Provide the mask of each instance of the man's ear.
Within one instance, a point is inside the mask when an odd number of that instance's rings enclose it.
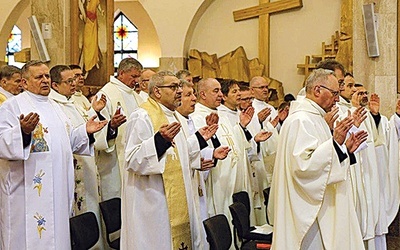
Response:
[[[25,78],[23,78],[22,77],[21,82],[23,89],[27,90],[28,88],[27,79]]]
[[[161,98],[161,93],[159,88],[155,87],[153,87],[153,92],[156,98],[159,98],[157,99]]]
[[[59,87],[57,83],[56,82],[52,82],[51,84],[51,88],[57,91],[58,92]]]
[[[202,99],[206,99],[206,96],[205,91],[200,91],[198,96]]]

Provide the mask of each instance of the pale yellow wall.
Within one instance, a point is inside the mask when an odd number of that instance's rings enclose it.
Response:
[[[2,8],[1,7],[0,24],[0,60],[4,60],[3,59],[5,55],[5,50],[8,38],[13,26],[25,10],[30,4],[30,0],[1,0],[1,4]]]
[[[286,94],[290,92],[296,94],[300,88],[304,78],[297,69],[297,64],[304,63],[304,55],[316,54],[320,53],[322,41],[329,42],[332,34],[339,29],[340,21],[340,0],[320,1],[322,0],[303,0],[303,8],[296,10],[278,14],[272,15],[270,21],[271,25],[270,56],[270,76],[283,82]],[[258,5],[258,0],[248,0],[244,1],[238,0],[231,1],[221,0],[215,0],[206,11],[197,25],[194,32],[190,47],[210,53],[216,53],[221,56],[235,49],[240,46],[244,47],[248,57],[250,59],[258,56],[258,19],[251,19],[234,23],[232,11]]]
[[[138,52],[139,50],[138,58],[141,63],[146,67],[159,67],[159,59],[161,56],[161,49],[159,40],[154,26],[152,21],[143,7],[139,2],[135,1],[116,1],[114,4],[114,10],[121,10],[134,24],[138,29],[139,35]]]
[[[29,6],[27,6],[17,21],[16,24],[21,30],[22,36],[22,49],[26,48],[30,48],[31,45],[30,40],[31,39],[30,28],[27,19],[30,15],[31,17],[31,10]]]

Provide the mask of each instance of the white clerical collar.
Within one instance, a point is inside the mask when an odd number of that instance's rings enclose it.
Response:
[[[122,82],[120,80],[113,76],[110,76],[110,81],[111,83],[116,85],[119,89],[130,94],[133,94],[134,91],[135,90],[130,88]]]
[[[197,108],[196,106],[195,110],[200,109],[204,110],[209,112],[209,113],[217,111],[216,109],[212,109],[198,102],[199,103],[196,103]]]
[[[226,106],[225,105],[221,105],[217,108],[219,112],[220,111],[227,112],[233,115],[237,115],[238,113],[238,111],[236,110],[232,110]]]
[[[174,116],[175,111],[173,111],[169,109],[162,104],[158,102],[158,103],[163,111],[166,115],[167,116],[171,117]]]
[[[349,108],[353,107],[352,106],[351,102],[347,101],[346,99],[341,96],[339,98],[339,104],[341,104]]]
[[[26,91],[26,92],[30,97],[36,101],[41,102],[47,102],[49,99],[49,97],[47,96],[35,94],[29,91]]]
[[[75,91],[74,96],[82,96],[83,95],[82,91]]]
[[[262,101],[255,98],[253,101],[254,104],[264,105],[268,104],[264,101]]]
[[[4,94],[4,97],[5,95],[7,99],[12,97],[15,96],[11,93],[7,91],[1,87],[0,88],[0,93]]]
[[[49,95],[49,99],[50,98],[54,100],[59,103],[68,104],[73,104],[72,98],[68,100],[66,96],[60,94],[52,89],[51,90]]]
[[[324,109],[320,107],[317,103],[311,100],[312,99],[305,98],[304,100],[309,102],[309,104],[313,107],[324,117],[326,113]]]

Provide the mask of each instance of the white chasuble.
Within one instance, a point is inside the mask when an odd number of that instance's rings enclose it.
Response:
[[[142,107],[132,113],[127,124],[127,137],[125,155],[127,163],[126,168],[126,175],[127,174],[121,196],[122,200],[122,218],[121,241],[121,249],[174,249],[172,243],[171,221],[166,196],[169,191],[164,188],[163,177],[166,167],[167,158],[172,157],[175,151],[171,146],[158,160],[154,138],[154,127],[149,115]],[[190,149],[184,135],[182,130],[175,136],[174,140],[179,157],[186,195],[187,207],[191,224],[196,220],[192,189],[190,162],[189,155],[192,155],[192,150],[199,151],[199,145],[194,149]],[[173,112],[160,105],[169,123],[177,121]],[[183,245],[189,249],[194,248],[193,244],[189,246]],[[194,239],[193,231],[191,238]]]
[[[1,244],[3,249],[70,249],[69,224],[69,218],[71,214],[74,184],[72,152],[90,154],[85,126],[74,129],[68,119],[54,102],[47,97],[25,92],[5,103],[1,108],[1,113],[5,115],[0,119],[0,143],[1,147],[9,150],[2,150],[0,154],[1,162],[1,190],[0,195],[3,206],[0,223],[2,238]],[[22,134],[19,119],[20,114],[26,115],[31,112],[37,112],[40,117],[39,123],[31,135],[31,144],[23,149],[22,142]]]
[[[330,130],[324,118],[325,112],[314,102],[306,98],[304,100],[292,102],[289,115],[282,127],[278,144],[278,148],[269,204],[273,209],[272,219],[274,227],[272,246],[274,250],[287,249],[325,249],[329,250],[342,249],[364,249],[363,242],[352,197],[348,170],[350,161],[347,159],[340,163],[334,144]]]
[[[123,179],[124,173],[125,158],[124,153],[125,143],[126,139],[125,134],[126,123],[125,123],[118,127],[118,136],[114,139],[106,142],[105,138],[100,142],[96,144],[96,150],[98,150],[97,164],[100,177],[101,189],[101,195],[103,200],[107,200],[116,197],[120,197],[121,185]],[[116,78],[111,75],[110,80],[97,94],[99,99],[102,93],[107,97],[107,103],[105,108],[100,113],[109,121],[115,113],[117,108],[121,108],[121,114],[124,114],[128,119],[130,115],[143,101],[139,95],[132,89],[127,86]],[[102,129],[107,131],[107,126]]]

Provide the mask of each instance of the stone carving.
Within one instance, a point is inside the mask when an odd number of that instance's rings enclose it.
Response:
[[[258,57],[251,60],[247,58],[244,48],[241,46],[236,49],[218,58],[216,54],[211,55],[206,52],[201,52],[195,49],[191,49],[189,52],[188,68],[194,77],[207,78],[214,78],[233,79],[240,82],[244,82],[248,83],[254,76],[263,76],[270,81],[271,97],[269,103],[275,107],[278,107],[281,102],[283,102],[284,92],[282,84],[280,81],[267,77],[263,74],[265,66],[259,62]]]

